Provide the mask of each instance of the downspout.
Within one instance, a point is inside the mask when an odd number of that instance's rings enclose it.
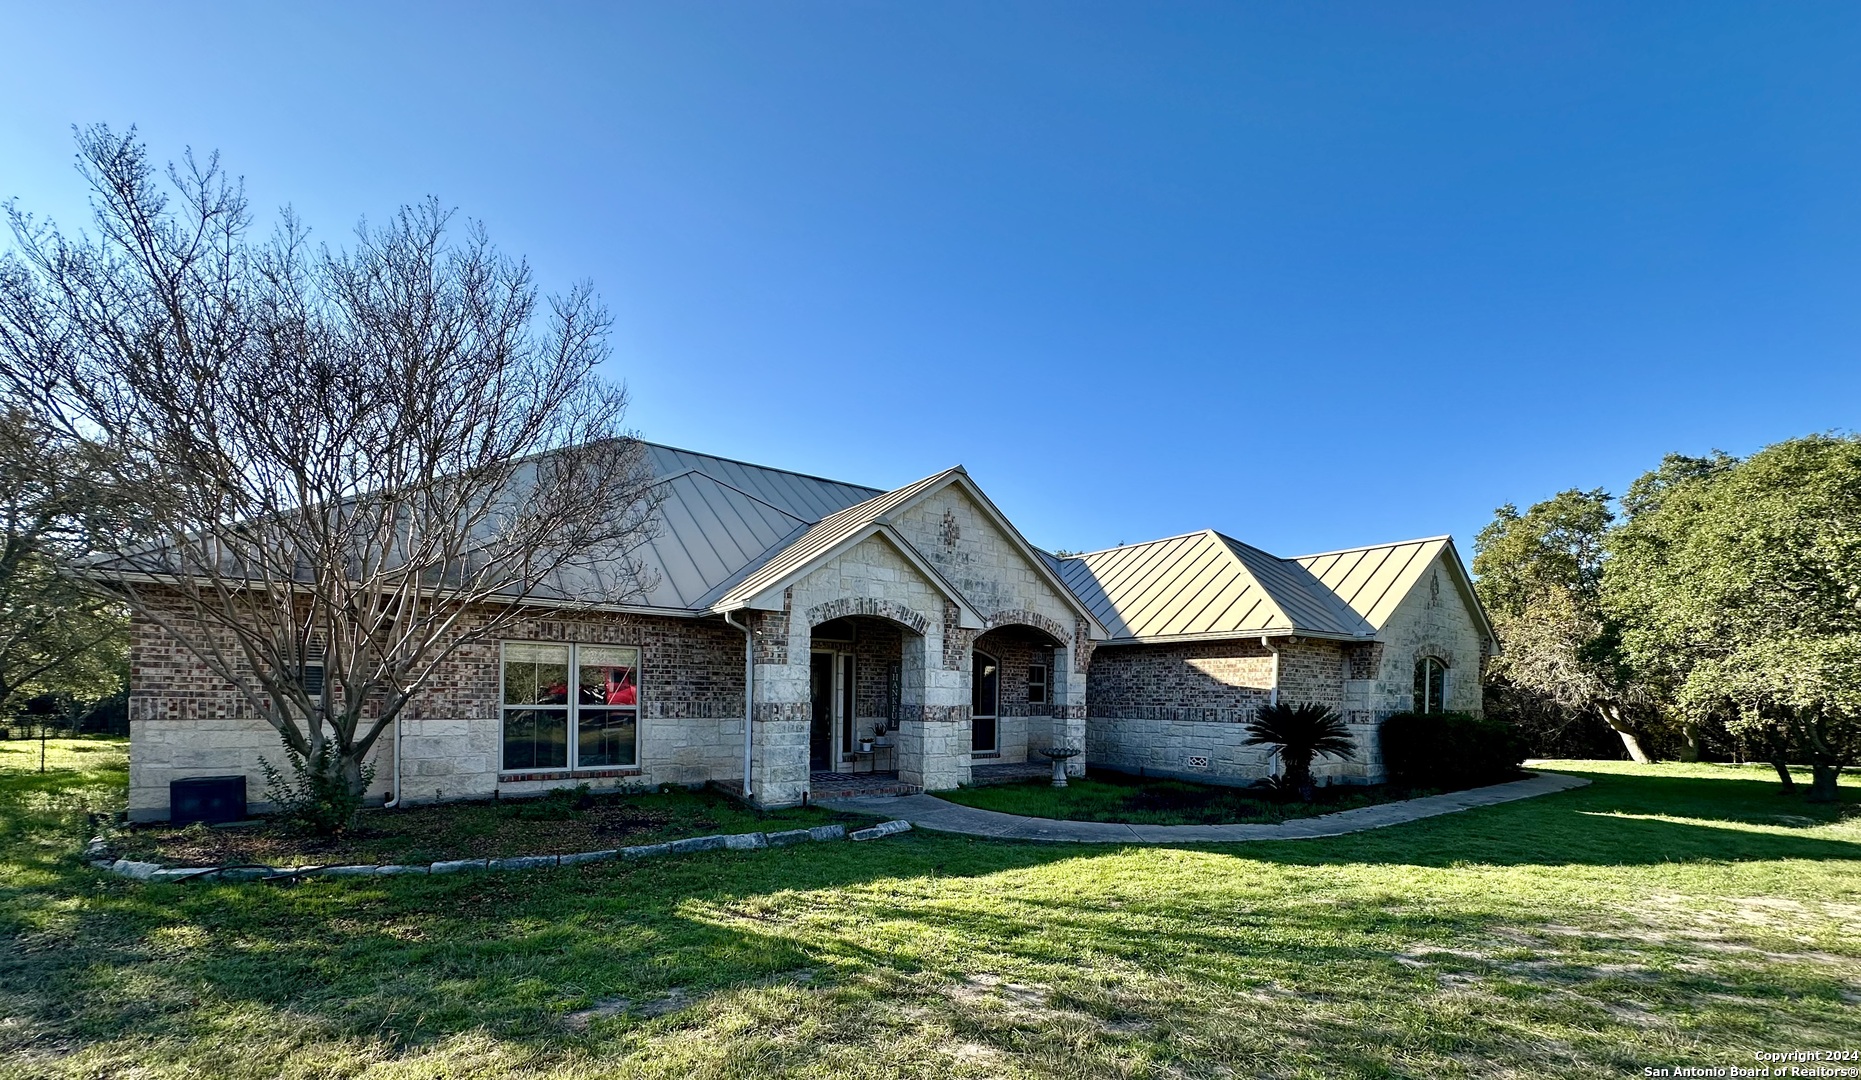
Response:
[[[742,631],[745,637],[745,682],[742,795],[746,799],[752,798],[752,753],[754,665],[753,632],[746,624],[740,623],[733,618],[734,612],[726,611],[722,616],[726,623]]]
[[[401,783],[402,773],[401,750],[401,733],[405,712],[396,716],[393,721],[393,778],[390,798],[382,804],[384,809],[395,809],[400,805],[402,794]]]
[[[1260,641],[1263,647],[1272,654],[1271,680],[1269,704],[1274,706],[1278,704],[1280,673],[1280,652],[1271,642],[1270,638],[1266,635],[1262,635]]]

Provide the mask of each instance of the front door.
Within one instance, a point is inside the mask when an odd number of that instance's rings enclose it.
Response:
[[[833,768],[835,727],[835,654],[830,652],[812,652],[811,657],[811,686],[812,716],[810,746],[810,769],[815,770],[828,770]]]
[[[998,659],[978,651],[973,653],[972,674],[972,753],[992,753],[998,751],[997,734],[1000,671]]]

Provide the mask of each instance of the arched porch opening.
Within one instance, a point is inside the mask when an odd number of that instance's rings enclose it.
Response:
[[[908,752],[900,736],[901,725],[922,710],[925,641],[922,629],[891,615],[870,613],[846,614],[831,610],[811,613],[808,654],[809,698],[808,761],[810,791],[815,799],[878,790],[898,783],[902,756]]]
[[[1066,684],[1067,643],[1049,628],[1025,622],[1003,622],[977,636],[971,648],[970,682],[971,696],[971,754],[976,768],[1044,763],[1038,751],[1057,744],[1053,720],[1056,703],[1063,700]],[[1058,732],[1058,741],[1064,741],[1065,732]]]

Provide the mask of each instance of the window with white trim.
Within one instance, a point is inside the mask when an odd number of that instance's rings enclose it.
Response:
[[[1421,714],[1446,712],[1447,668],[1444,662],[1434,657],[1422,657],[1417,659],[1414,671],[1414,700],[1413,711]]]
[[[507,642],[502,645],[502,767],[506,770],[590,769],[633,767],[638,759],[639,648],[632,646]]]

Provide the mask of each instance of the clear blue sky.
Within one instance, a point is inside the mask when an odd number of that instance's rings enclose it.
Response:
[[[1213,526],[1283,555],[1451,530],[1465,546],[1500,502],[1529,502],[1568,486],[1621,488],[1666,451],[1746,453],[1778,438],[1855,425],[1861,336],[1861,11],[1858,4],[987,3],[694,3],[500,6],[7,4],[0,98],[0,192],[72,225],[82,214],[69,125],[137,123],[160,156],[219,147],[260,210],[291,202],[327,239],[429,193],[481,220],[552,287],[590,278],[617,315],[613,370],[634,392],[633,423],[650,439],[885,487],[962,462],[1038,545],[1095,548]]]

